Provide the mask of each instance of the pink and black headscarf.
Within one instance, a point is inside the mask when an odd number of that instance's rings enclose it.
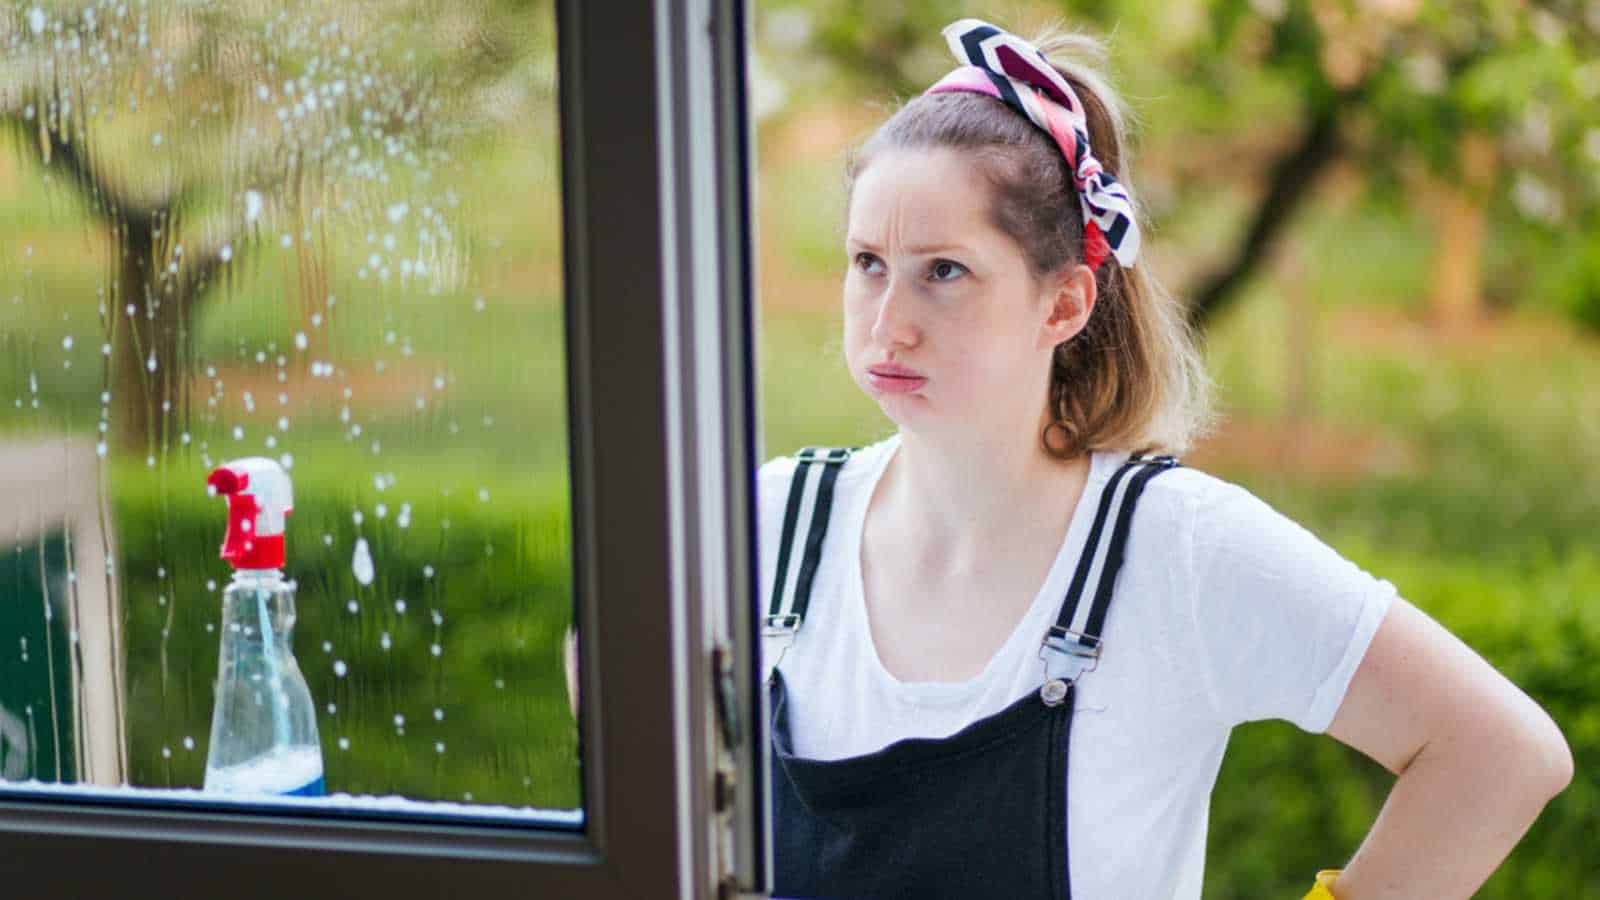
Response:
[[[1054,139],[1072,170],[1084,217],[1084,258],[1091,269],[1097,270],[1106,255],[1113,255],[1122,267],[1132,267],[1141,245],[1133,205],[1124,187],[1103,168],[1090,149],[1084,106],[1070,85],[1033,44],[981,20],[968,18],[949,25],[941,32],[961,65],[924,92],[975,92],[998,98],[1026,117]]]

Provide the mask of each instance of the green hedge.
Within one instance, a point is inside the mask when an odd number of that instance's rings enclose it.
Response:
[[[566,485],[559,473],[494,481],[488,502],[480,499],[477,487],[493,477],[464,463],[342,460],[321,453],[319,465],[299,464],[294,471],[296,505],[289,522],[287,575],[298,582],[295,652],[316,701],[329,791],[552,807],[575,807],[579,800],[575,726],[567,707],[558,645],[572,611]],[[198,786],[203,778],[218,648],[221,592],[230,570],[217,556],[226,516],[223,501],[205,496],[203,466],[175,461],[157,472],[131,464],[114,471],[113,496],[125,625],[131,783],[154,786]],[[357,583],[350,563],[358,534],[368,539],[377,574],[369,587]],[[374,468],[394,475],[394,486],[376,489]],[[399,527],[401,503],[411,503],[409,526]],[[379,501],[389,507],[383,519],[375,514]],[[335,660],[345,663],[345,676],[335,674]]]
[[[1572,746],[1577,772],[1573,783],[1552,802],[1476,897],[1485,900],[1593,897],[1600,882],[1600,855],[1594,851],[1594,835],[1600,832],[1600,787],[1591,776],[1600,754],[1600,662],[1600,614],[1592,600],[1600,595],[1600,555],[1577,553],[1516,568],[1464,559],[1423,559],[1343,546],[1353,560],[1393,581],[1407,599],[1447,627],[1549,711]],[[1302,896],[1317,869],[1341,867],[1352,855],[1374,821],[1394,779],[1385,769],[1329,737],[1307,734],[1284,722],[1253,723],[1234,731],[1213,801],[1205,896],[1210,900]]]

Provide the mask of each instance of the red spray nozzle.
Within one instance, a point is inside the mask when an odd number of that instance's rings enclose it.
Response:
[[[263,457],[251,457],[226,463],[210,473],[206,483],[213,492],[227,498],[229,511],[227,530],[220,556],[239,569],[273,569],[282,567],[285,558],[284,543],[285,518],[292,511],[291,482],[277,462]]]

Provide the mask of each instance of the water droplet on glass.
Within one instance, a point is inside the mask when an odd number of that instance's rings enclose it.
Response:
[[[362,525],[364,521],[364,513],[359,510],[355,510],[352,514],[353,523],[358,527]]]
[[[232,430],[232,435],[235,441],[243,440],[244,435],[244,430],[242,426],[236,425]]]
[[[182,742],[185,749],[191,751],[195,748],[195,742],[193,736],[185,736]]]
[[[336,660],[333,665],[333,670],[336,676],[341,678],[345,677],[348,671],[348,665],[342,660]]]
[[[432,656],[437,657],[442,656],[442,649],[441,645],[437,643],[430,644],[430,652]]]
[[[245,204],[245,216],[247,224],[256,222],[262,212],[263,204],[263,197],[258,191],[250,190],[244,194]]]
[[[97,442],[96,447],[96,452],[98,456],[103,458],[107,456],[108,451],[107,442],[103,440]]]
[[[490,497],[489,490],[485,487],[480,487],[477,493],[478,498],[480,502],[488,502]]]
[[[334,540],[332,535],[324,532],[323,537],[323,543],[327,546],[332,546]]]
[[[504,689],[505,685],[505,682],[503,678],[498,678],[494,680],[494,685],[496,689]]]
[[[362,586],[370,586],[374,578],[374,566],[369,547],[365,538],[358,538],[355,547],[352,563],[352,570],[355,578]]]
[[[398,713],[393,716],[393,721],[397,728],[405,726],[405,718],[403,714],[398,714]]]
[[[475,312],[482,312],[486,307],[485,299],[481,296],[477,296],[473,302],[473,308]]]
[[[347,602],[347,610],[352,614],[356,614],[359,610],[359,606],[356,600],[352,599]]]
[[[403,598],[395,600],[394,607],[397,613],[404,614],[407,608],[407,601]]]
[[[289,421],[287,417],[279,417],[277,424],[279,431],[287,431],[289,428]]]
[[[445,751],[445,743],[441,741],[435,742],[434,747],[436,754],[443,754]]]
[[[72,336],[65,336],[62,340],[62,346],[63,350],[69,351],[73,348],[74,340]]]
[[[152,353],[147,360],[146,365],[148,371],[153,372],[157,371],[157,361],[155,355]]]
[[[250,412],[254,412],[255,406],[253,395],[250,391],[245,391],[242,398],[247,411]]]
[[[350,740],[346,737],[340,737],[337,742],[340,749],[346,751],[350,748]]]
[[[223,244],[219,251],[219,256],[222,261],[225,262],[231,261],[233,250],[230,244]]]
[[[170,747],[163,746],[161,750],[162,758],[170,759],[172,755]]]
[[[47,23],[45,14],[41,8],[34,7],[29,10],[28,15],[29,26],[34,34],[41,34],[44,30]]]
[[[375,515],[378,519],[382,519],[386,518],[388,508],[386,504],[380,502],[375,505],[374,511]]]
[[[327,641],[325,640],[322,644],[322,648],[325,653],[330,653],[332,649],[332,645],[331,641]]]
[[[335,703],[329,702],[326,706],[327,711],[329,715],[335,715],[337,712],[337,707]]]
[[[433,716],[436,721],[442,721],[444,717],[444,712],[442,708],[435,707],[433,711]]]
[[[294,342],[297,349],[302,351],[306,349],[308,345],[308,339],[305,333],[303,332],[297,332],[294,338]]]
[[[387,631],[380,634],[380,646],[383,650],[387,651],[391,649],[392,643],[390,636]]]
[[[425,564],[422,571],[425,579],[431,579],[433,576],[435,571],[431,564]]]

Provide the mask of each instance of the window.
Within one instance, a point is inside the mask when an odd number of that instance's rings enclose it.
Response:
[[[0,273],[0,444],[0,673],[0,876],[73,894],[221,891],[239,883],[303,890],[326,864],[350,894],[547,888],[563,895],[632,896],[697,889],[728,872],[750,887],[761,878],[754,778],[739,778],[732,808],[718,809],[711,773],[757,766],[756,694],[749,621],[751,449],[742,9],[736,4],[667,4],[600,15],[585,4],[237,4],[217,2],[23,5],[0,19],[0,42],[38,80],[0,95],[19,139],[0,174],[19,199],[3,226],[15,250]],[[245,455],[275,460],[294,480],[285,571],[297,584],[294,652],[312,694],[328,792],[383,799],[264,798],[203,792],[227,570],[216,554],[228,508],[204,489],[213,468]],[[573,723],[560,674],[560,634],[574,617],[581,624],[584,701]]]

